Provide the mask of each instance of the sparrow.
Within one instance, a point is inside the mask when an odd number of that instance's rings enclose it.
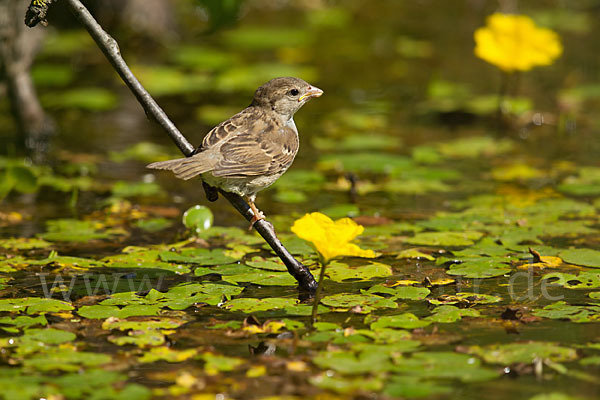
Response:
[[[186,180],[199,176],[202,181],[209,200],[214,201],[218,196],[216,188],[242,196],[248,203],[253,213],[249,229],[259,220],[264,218],[264,214],[260,212],[254,203],[258,192],[273,184],[291,165],[298,151],[299,145],[298,132],[293,118],[295,113],[312,98],[321,96],[323,91],[299,78],[289,77],[279,77],[271,80],[258,88],[249,106],[229,119],[215,126],[204,138],[200,147],[189,157],[148,164],[147,168],[173,171],[176,177]]]

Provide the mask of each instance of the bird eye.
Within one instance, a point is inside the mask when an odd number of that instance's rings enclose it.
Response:
[[[289,94],[292,96],[297,96],[299,94],[299,90],[294,88],[289,91]]]

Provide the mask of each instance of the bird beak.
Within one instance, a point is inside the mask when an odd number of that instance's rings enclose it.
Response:
[[[323,94],[323,90],[313,86],[311,86],[305,94],[301,96],[298,100],[300,102],[306,99],[307,100],[314,97],[319,97]]]

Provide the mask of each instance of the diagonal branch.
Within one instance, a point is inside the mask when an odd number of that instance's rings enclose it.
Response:
[[[85,27],[98,46],[125,83],[133,93],[149,118],[157,122],[169,135],[185,156],[193,155],[194,148],[173,123],[162,109],[144,88],[131,71],[122,57],[117,42],[102,28],[79,0],[66,0],[72,12]],[[294,258],[278,239],[271,223],[265,220],[260,220],[255,223],[254,227],[286,265],[289,273],[297,280],[302,291],[312,293],[316,290],[317,284],[309,269]],[[222,195],[250,222],[253,215],[248,204],[239,196],[231,193],[221,191]]]

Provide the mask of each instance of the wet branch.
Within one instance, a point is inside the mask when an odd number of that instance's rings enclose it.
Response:
[[[193,155],[194,147],[177,128],[162,109],[144,88],[131,71],[122,57],[117,43],[97,22],[85,7],[79,0],[66,0],[71,10],[87,30],[103,53],[142,106],[148,118],[157,122],[169,135],[185,156]],[[300,290],[311,293],[316,290],[317,284],[309,269],[294,258],[278,239],[271,223],[265,220],[259,220],[253,226],[282,260],[290,273],[298,282]],[[219,191],[249,222],[253,215],[248,204],[238,195],[231,193]],[[38,6],[41,1],[32,0],[32,6]],[[43,18],[37,21],[42,22]]]

